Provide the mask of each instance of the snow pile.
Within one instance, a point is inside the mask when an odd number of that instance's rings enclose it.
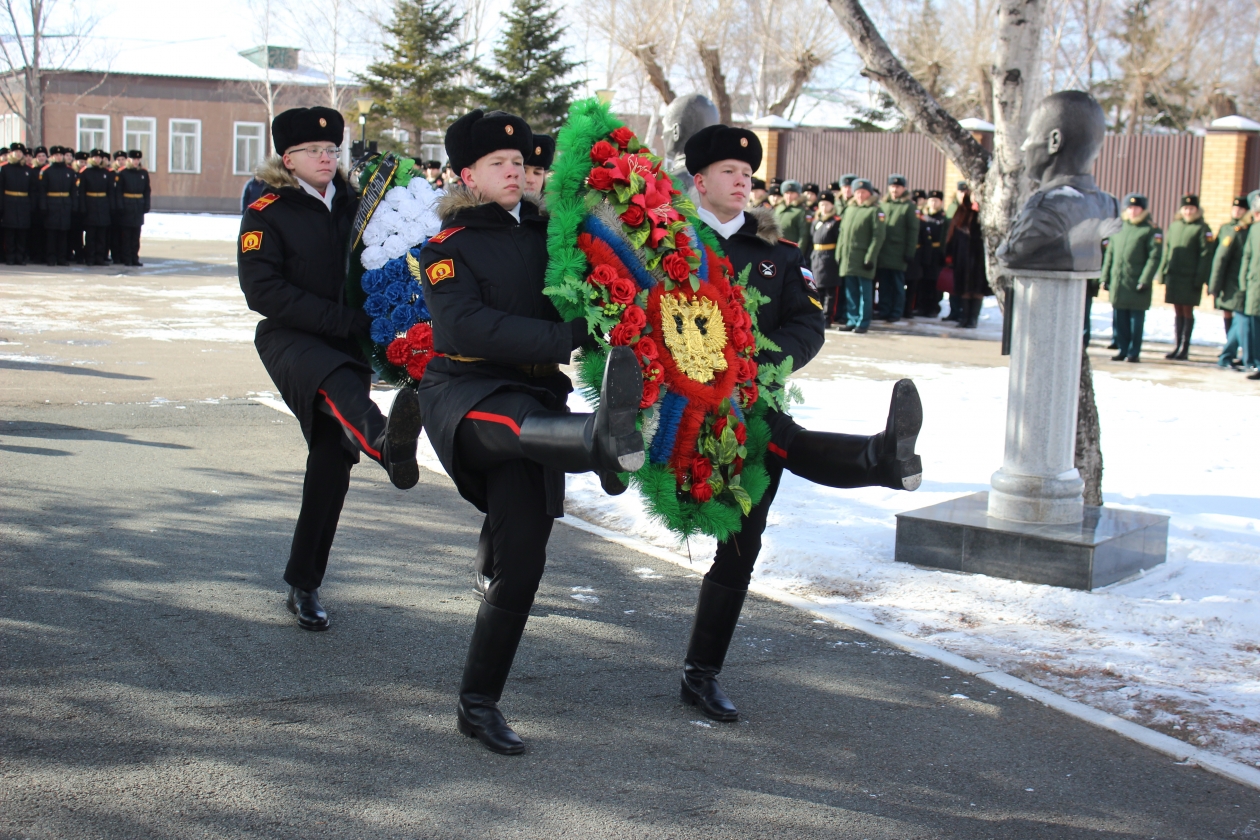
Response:
[[[235,214],[201,214],[151,212],[145,215],[145,222],[142,233],[144,239],[159,240],[186,240],[228,242],[235,243],[240,233],[241,217]]]
[[[882,429],[894,374],[913,376],[924,399],[926,420],[919,442],[927,479],[916,494],[874,488],[848,491],[820,487],[785,473],[756,572],[758,581],[864,617],[1170,734],[1252,764],[1260,764],[1260,489],[1260,452],[1250,420],[1260,414],[1260,397],[1184,389],[1096,374],[1106,471],[1104,482],[1107,504],[1171,514],[1168,561],[1137,579],[1091,593],[916,568],[893,562],[895,514],[987,488],[1002,459],[1007,369],[869,362],[863,365],[890,371],[889,379],[797,380],[807,400],[795,413],[808,429],[868,434]],[[647,518],[635,493],[606,497],[592,475],[569,476],[570,513],[694,558],[695,572],[706,572],[714,547],[711,540],[693,540],[685,547]]]
[[[407,186],[396,186],[387,191],[373,213],[363,234],[364,248],[361,255],[361,262],[364,268],[369,270],[382,268],[389,261],[403,257],[412,248],[418,246],[442,228],[437,213],[437,202],[445,192],[434,189],[423,177],[413,177]]]

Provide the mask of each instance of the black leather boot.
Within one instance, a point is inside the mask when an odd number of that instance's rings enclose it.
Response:
[[[490,751],[505,755],[516,755],[524,752],[525,744],[508,725],[498,706],[528,616],[509,612],[483,601],[479,609],[460,687],[457,709],[457,724],[460,732],[469,737],[476,737]]]
[[[1175,345],[1173,349],[1170,353],[1165,354],[1164,358],[1170,360],[1176,359],[1180,353],[1183,339],[1184,326],[1185,318],[1180,315],[1175,315]]]
[[[400,489],[409,489],[418,483],[419,468],[416,460],[417,440],[422,427],[422,422],[418,398],[415,389],[405,387],[400,389],[393,403],[383,431],[379,440],[380,463],[386,470],[392,483]]]
[[[684,665],[680,696],[683,703],[697,707],[707,718],[722,722],[738,721],[738,711],[717,682],[717,677],[722,668],[747,592],[726,587],[705,578],[702,582],[690,639]]]
[[[409,489],[418,483],[419,469],[416,460],[417,439],[423,426],[417,394],[412,388],[403,388],[398,391],[388,417],[383,416],[362,385],[358,375],[346,368],[338,368],[321,383],[319,410],[331,416],[340,423],[349,442],[384,468],[395,486],[401,489]]]
[[[306,630],[319,631],[326,630],[329,625],[329,619],[318,598],[318,589],[307,591],[290,586],[286,602],[286,606],[289,611],[297,616],[299,626]]]
[[[607,487],[621,485],[614,475],[610,482],[603,473],[634,472],[644,464],[645,454],[642,436],[635,426],[642,394],[642,368],[631,348],[619,346],[610,350],[604,374],[599,408],[592,414],[574,414],[555,412],[537,412],[526,417],[520,428],[520,446],[526,457],[541,464],[570,473],[601,472],[601,480]]]
[[[912,380],[899,380],[894,386],[885,432],[869,436],[807,431],[799,431],[788,445],[787,468],[795,474],[821,485],[840,488],[883,486],[893,489],[913,491],[920,486],[922,478],[922,460],[914,451],[923,418],[921,401]]]
[[[977,328],[978,324],[978,319],[983,306],[983,299],[967,299],[965,303],[964,321],[960,324],[963,328],[972,329]]]
[[[1188,360],[1192,334],[1195,322],[1195,316],[1191,315],[1184,318],[1183,331],[1183,339],[1178,352],[1175,358],[1178,360]]]
[[[483,526],[480,534],[474,562],[474,592],[483,599],[493,577],[493,546],[488,517],[483,522]]]

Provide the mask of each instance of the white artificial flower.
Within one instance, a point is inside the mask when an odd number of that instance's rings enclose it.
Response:
[[[393,187],[387,191],[383,199],[383,203],[396,208],[400,202],[404,200],[408,195],[408,191],[406,187]]]
[[[383,246],[378,244],[365,247],[361,254],[361,263],[366,270],[381,268],[389,259]]]
[[[382,243],[388,235],[383,226],[373,218],[366,227],[362,238],[365,245],[378,245]]]
[[[406,236],[400,233],[395,233],[385,240],[381,247],[388,258],[393,259],[404,256],[413,244]]]

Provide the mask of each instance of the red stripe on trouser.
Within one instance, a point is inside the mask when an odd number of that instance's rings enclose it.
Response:
[[[465,415],[465,419],[480,420],[502,424],[508,427],[519,437],[521,431],[519,425],[511,418],[504,415],[478,411],[470,411]]]
[[[768,444],[768,449],[771,453],[780,457],[781,458],[786,459],[788,456],[786,451],[772,442]]]
[[[365,452],[375,459],[380,460],[381,456],[380,452],[369,445],[364,435],[349,422],[345,419],[329,396],[322,388],[317,391],[325,400],[328,404],[337,420],[349,431],[350,431]]]

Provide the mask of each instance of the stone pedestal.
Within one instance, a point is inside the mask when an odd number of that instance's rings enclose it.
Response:
[[[1014,311],[1005,315],[1013,319],[1004,461],[1001,468],[993,475],[987,515],[1003,520],[1041,524],[1066,524],[1080,522],[1084,516],[1083,483],[1074,465],[1075,444],[1086,283],[1089,272],[1043,272],[1021,271],[1014,279]]]

